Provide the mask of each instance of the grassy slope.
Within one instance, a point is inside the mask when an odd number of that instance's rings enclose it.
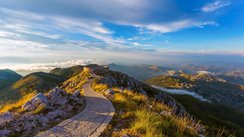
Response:
[[[33,73],[26,76],[16,82],[7,88],[6,88],[0,92],[0,102],[5,101],[9,101],[9,102],[17,100],[30,93],[41,92],[43,92],[44,93],[57,86],[65,80],[63,77],[52,74],[40,72],[36,72],[38,73]]]
[[[59,79],[56,79],[58,83],[53,83],[54,78],[60,78],[52,74],[40,73],[37,74],[35,73],[29,76],[23,80],[23,82],[18,83],[13,86],[15,86],[19,88],[23,87],[23,85],[24,83],[26,87],[27,86],[26,83],[30,84],[32,86],[37,87],[45,83],[41,80],[45,78],[45,82],[51,82],[52,84],[59,85],[61,88],[66,90],[66,91],[71,93],[72,92],[76,90],[78,90],[82,91],[82,88],[83,85],[91,75],[86,72],[81,72],[81,73],[67,80],[62,83],[63,79],[62,81],[59,81]],[[0,107],[0,113],[2,112],[11,111],[15,111],[22,112],[21,107],[26,101],[30,99],[35,95],[36,95],[38,91],[36,92],[29,92],[24,95],[20,97],[14,101],[5,103],[1,109]],[[34,81],[39,81],[36,83],[34,83]],[[44,92],[43,93],[50,91],[48,90]],[[35,80],[31,82],[29,80]],[[41,81],[43,82],[39,83],[37,83]],[[38,79],[37,76],[37,75],[39,75]],[[40,75],[44,75],[45,76],[40,76]],[[15,93],[16,95],[16,92],[12,92]],[[21,84],[19,83],[23,83]],[[84,92],[80,92],[82,93]],[[11,95],[13,95],[12,93]]]
[[[51,74],[56,74],[54,75],[62,76],[68,78],[70,78],[82,72],[83,70],[83,66],[77,65],[79,66],[74,66],[69,68],[65,68],[61,69],[62,68],[56,68],[50,71]]]
[[[225,127],[227,133],[236,133],[236,135],[241,137],[241,135],[244,135],[244,112],[234,108],[226,106],[214,104],[212,103],[202,102],[190,96],[186,95],[171,95],[182,104],[183,104],[188,111],[199,119],[202,120],[203,124],[207,125],[208,127],[209,132],[215,132],[221,127]]]
[[[1,90],[9,86],[18,80],[21,79],[22,76],[13,71],[9,70],[5,69],[7,70],[0,70],[0,90]]]
[[[233,133],[237,132],[236,135],[239,136],[244,133],[244,112],[238,109],[224,105],[213,103],[202,102],[190,96],[186,95],[170,95],[172,96],[182,104],[188,111],[199,119],[203,121],[203,123],[209,127],[208,129],[211,134],[211,132],[215,132],[221,127],[225,127],[227,133]],[[178,83],[186,83],[191,84],[192,82],[183,78],[179,77],[158,76],[147,80],[147,83],[159,86],[170,88],[182,88],[180,84]],[[200,83],[202,81],[199,81],[196,83],[202,87],[205,85],[205,90],[207,90],[212,91],[206,87],[211,87],[210,85],[206,85],[207,84],[206,82]],[[226,85],[218,85],[218,82],[217,84],[217,88],[221,89],[226,87]],[[228,83],[226,88],[230,88],[228,85]],[[212,83],[213,86],[216,83]]]
[[[125,89],[123,92],[117,88],[112,88],[115,92],[114,96],[107,96],[112,102],[116,110],[115,115],[111,123],[102,136],[121,136],[125,134],[128,134],[132,136],[151,137],[160,137],[165,136],[176,137],[180,137],[184,136],[193,137],[197,136],[197,132],[199,131],[199,123],[192,119],[189,119],[185,117],[178,117],[172,113],[172,109],[162,103],[154,102],[152,98],[149,98],[137,92]],[[97,91],[103,91],[108,88],[106,85],[93,83],[92,88]],[[159,113],[163,111],[170,112],[170,115],[162,115]]]

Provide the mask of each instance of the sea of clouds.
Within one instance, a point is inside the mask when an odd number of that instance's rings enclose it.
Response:
[[[96,60],[88,59],[81,59],[77,60],[74,60],[62,62],[43,63],[39,63],[23,64],[2,64],[0,65],[0,69],[10,69],[19,73],[23,75],[26,75],[33,72],[43,71],[44,72],[48,72],[53,69],[56,68],[65,68],[74,66],[79,65],[85,65],[89,64],[94,63],[102,65],[104,64],[104,62]]]

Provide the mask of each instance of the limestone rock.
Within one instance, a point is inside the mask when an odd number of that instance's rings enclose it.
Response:
[[[14,115],[14,114],[10,112],[7,112],[0,114],[0,127],[4,126],[4,124],[13,120],[15,116]]]
[[[161,114],[160,115],[170,116],[171,114],[171,112],[169,111],[163,111],[159,113]]]
[[[163,93],[160,93],[154,96],[156,102],[157,101],[163,103],[167,105],[172,108],[173,108],[175,114],[179,115],[180,116],[186,116],[187,113],[184,107],[175,100],[170,96],[167,95]]]
[[[39,120],[38,122],[40,122],[42,126],[48,125],[47,124],[49,121],[48,117],[44,116],[42,116]]]
[[[40,93],[38,94],[32,98],[32,99],[28,101],[22,106],[23,110],[29,111],[33,111],[34,110],[41,104],[45,104],[47,107],[49,104],[49,102],[47,98],[44,94]]]
[[[73,94],[75,97],[79,97],[81,94],[80,95],[80,90],[76,90]]]
[[[105,94],[110,95],[114,95],[114,91],[112,89],[108,89],[105,93]]]
[[[11,131],[12,130],[0,130],[0,136],[2,137],[6,137],[10,135]]]
[[[53,90],[49,92],[48,96],[48,100],[49,99],[51,104],[55,106],[63,106],[68,102],[67,97],[67,92],[59,88],[54,88]]]

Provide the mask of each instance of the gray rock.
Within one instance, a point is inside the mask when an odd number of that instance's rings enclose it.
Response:
[[[172,108],[173,108],[175,114],[177,114],[179,116],[186,116],[187,114],[187,113],[184,107],[170,96],[168,96],[168,95],[161,92],[162,93],[158,93],[160,94],[154,96],[156,102],[157,101],[163,103],[167,105]]]
[[[79,97],[80,95],[80,90],[76,90],[73,94],[75,97]]]
[[[164,111],[160,112],[160,115],[162,115],[169,116],[173,114],[169,111]]]
[[[11,121],[14,120],[15,116],[13,113],[9,112],[5,112],[5,113],[0,114],[0,127],[4,126],[6,123]]]
[[[108,89],[105,93],[105,94],[110,95],[114,95],[114,91],[112,89]]]
[[[6,137],[10,135],[11,131],[12,130],[0,130],[0,136],[2,137]]]
[[[49,104],[49,102],[47,98],[44,94],[40,93],[38,94],[32,98],[28,101],[22,106],[23,110],[29,111],[33,111],[34,110],[41,104],[45,104],[47,107]]]
[[[40,118],[39,121],[43,127],[44,126],[47,125],[47,124],[49,121],[48,117],[44,116]]]
[[[129,137],[131,136],[127,134],[123,134],[125,135],[122,135],[122,137]]]
[[[50,93],[49,91],[48,98],[50,101],[52,105],[57,106],[61,106],[61,107],[63,106],[68,102],[67,97],[67,92],[59,88],[54,88]]]

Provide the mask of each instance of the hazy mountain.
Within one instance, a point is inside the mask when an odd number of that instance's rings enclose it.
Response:
[[[223,79],[218,78],[211,75],[205,74],[185,74],[183,73],[178,76],[167,76],[163,75],[151,78],[146,82],[149,84],[159,86],[166,88],[181,89],[185,89],[190,91],[195,92],[201,95],[205,98],[213,102],[222,104],[229,105],[236,107],[240,109],[244,109],[244,93],[243,86],[235,84],[234,84]]]
[[[12,84],[18,80],[22,78],[22,76],[15,72],[11,70],[7,69],[3,70],[0,70],[0,90],[1,90],[7,87]]]
[[[109,65],[109,68],[112,70],[122,72],[126,74],[136,78],[141,81],[147,80],[147,79],[152,77],[155,76],[162,74],[166,74],[169,69],[170,71],[170,69],[166,67],[162,67],[154,65],[134,65],[130,66],[124,65],[118,65],[113,63]]]

